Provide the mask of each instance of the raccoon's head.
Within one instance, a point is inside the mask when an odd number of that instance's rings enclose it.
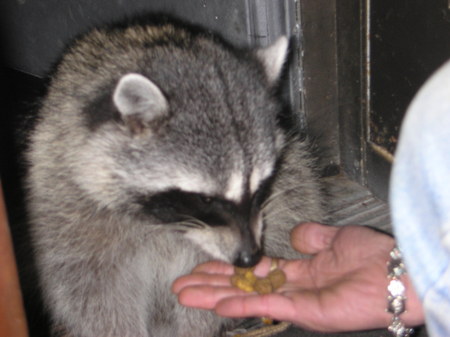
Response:
[[[275,119],[281,108],[273,93],[273,88],[281,72],[287,53],[287,39],[283,37],[274,44],[253,54],[235,53],[224,50],[216,51],[209,41],[200,41],[192,48],[197,51],[194,59],[191,50],[173,51],[152,70],[124,74],[117,82],[111,96],[114,109],[118,114],[118,118],[93,130],[88,142],[89,149],[82,150],[86,157],[80,169],[85,171],[79,181],[102,206],[135,214],[141,219],[148,217],[150,225],[160,225],[180,232],[214,257],[242,266],[255,265],[261,257],[263,224],[260,207],[267,195],[284,139]]]

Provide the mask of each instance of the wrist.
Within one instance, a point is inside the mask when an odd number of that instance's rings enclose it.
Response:
[[[408,274],[402,275],[402,280],[405,286],[406,290],[405,296],[407,300],[406,307],[406,311],[402,314],[402,318],[406,326],[413,327],[421,325],[425,323],[425,318],[422,303],[417,294],[415,290],[411,280]]]

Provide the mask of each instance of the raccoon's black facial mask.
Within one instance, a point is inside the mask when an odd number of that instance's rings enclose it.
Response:
[[[201,221],[210,226],[225,226],[229,223],[229,218],[237,214],[237,207],[231,202],[218,198],[206,196],[202,194],[185,192],[178,190],[170,190],[155,195],[149,198],[145,198],[139,202],[143,207],[144,212],[153,216],[165,223],[172,223],[192,219],[196,219]]]
[[[264,180],[262,182],[252,197],[252,206],[255,208],[261,208],[264,202],[266,201],[270,194],[274,179],[274,175],[270,176]]]
[[[203,194],[187,192],[175,189],[163,192],[150,197],[143,197],[139,199],[139,204],[141,204],[145,213],[154,216],[164,223],[173,223],[196,219],[212,227],[219,226],[227,226],[234,220],[243,223],[249,223],[251,217],[259,212],[261,206],[269,194],[271,185],[273,179],[269,178],[264,181],[254,195],[250,198],[246,198],[239,204],[221,198],[208,196]]]

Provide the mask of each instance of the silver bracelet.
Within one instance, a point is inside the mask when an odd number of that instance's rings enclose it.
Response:
[[[388,329],[394,337],[409,337],[413,334],[414,330],[406,327],[399,317],[404,311],[405,313],[406,299],[405,294],[406,290],[404,285],[400,279],[401,275],[405,274],[406,270],[402,260],[401,253],[397,247],[394,247],[390,254],[390,260],[387,265],[388,272],[389,284],[387,288],[388,292],[387,301],[388,302],[387,311],[393,314],[393,317]]]

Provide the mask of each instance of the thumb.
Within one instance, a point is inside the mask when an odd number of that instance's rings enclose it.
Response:
[[[316,223],[303,223],[295,227],[291,233],[291,243],[293,247],[297,250],[302,253],[309,254],[315,254],[330,247],[336,235],[340,228],[322,224]]]

